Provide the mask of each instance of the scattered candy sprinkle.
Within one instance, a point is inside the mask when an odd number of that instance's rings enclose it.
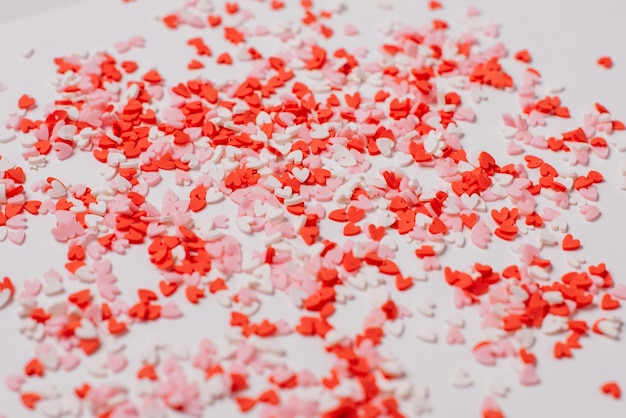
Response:
[[[603,260],[583,260],[587,246],[572,220],[594,222],[601,216],[600,193],[605,175],[588,167],[590,160],[606,160],[616,147],[610,139],[626,127],[598,102],[577,123],[556,89],[547,91],[527,49],[510,55],[498,39],[498,28],[470,7],[461,26],[436,17],[442,3],[429,0],[427,9],[434,12],[425,26],[409,27],[380,23],[381,44],[367,48],[329,47],[327,40],[344,34],[358,40],[362,27],[336,19],[350,10],[343,2],[263,2],[226,2],[219,6],[207,0],[192,0],[160,17],[158,23],[168,34],[184,30],[190,59],[176,64],[188,78],[179,80],[133,56],[151,40],[140,36],[118,41],[102,51],[56,57],[56,96],[51,103],[23,91],[0,134],[2,147],[21,146],[22,162],[0,157],[0,242],[18,246],[34,238],[26,229],[36,216],[50,222],[51,238],[64,248],[63,269],[46,268],[41,278],[5,277],[0,282],[0,309],[19,311],[21,334],[34,341],[33,352],[15,354],[20,363],[6,373],[5,383],[26,408],[50,417],[79,416],[85,411],[96,417],[164,417],[167,411],[206,417],[216,402],[231,402],[237,413],[271,417],[338,417],[417,416],[432,410],[427,383],[415,380],[403,359],[389,353],[388,343],[409,333],[416,352],[442,343],[468,351],[481,368],[509,361],[520,385],[539,385],[542,362],[571,361],[590,339],[618,340],[623,321],[616,315],[626,298],[626,286],[615,282]],[[480,103],[496,90],[515,97],[520,107],[501,114],[500,139],[476,151],[476,139],[464,136],[464,129],[478,122]],[[229,329],[222,335],[196,329],[198,343],[188,347],[165,335],[148,342],[130,338],[184,319],[186,315],[200,315]],[[483,418],[505,417],[498,403],[514,386],[493,379],[479,409]],[[75,158],[87,158],[101,175],[101,183],[63,176],[57,166]],[[119,260],[138,257],[151,264],[143,287],[133,286],[133,273],[119,266]],[[320,350],[329,360],[323,370],[291,366],[288,359]],[[454,390],[476,385],[472,370],[461,366],[446,380]],[[74,387],[32,384],[69,371],[82,378]],[[421,290],[426,280],[447,285],[449,300],[439,300]],[[266,28],[251,10],[266,8],[279,23]],[[466,317],[480,315],[481,337],[466,330]],[[601,393],[620,399],[620,386],[612,381],[600,385]],[[210,78],[215,64],[233,72],[228,82]],[[508,259],[497,260],[487,254],[495,245],[511,249]],[[393,1],[377,0],[376,7],[385,15],[394,13]],[[264,305],[284,306],[284,316],[266,315]],[[532,346],[540,338],[551,348],[545,354]],[[349,334],[341,323],[347,317],[359,330]],[[361,301],[368,305],[363,311],[346,312]],[[607,55],[598,59],[599,66],[613,67]],[[18,50],[26,59],[34,54],[30,47]],[[298,6],[299,22],[286,21]],[[134,381],[114,379],[129,371]],[[295,338],[307,353],[292,349]],[[555,255],[567,260],[565,271]],[[263,38],[273,36],[281,48]]]
[[[603,56],[599,58],[598,57],[597,64],[607,69],[609,69],[613,67],[613,62],[611,57],[607,56]]]
[[[602,385],[601,387],[601,391],[605,394],[609,395],[616,399],[620,399],[621,397],[621,389],[619,385],[615,382],[613,380],[612,382],[608,382]]]

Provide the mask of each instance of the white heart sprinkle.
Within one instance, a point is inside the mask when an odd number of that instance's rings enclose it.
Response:
[[[466,388],[472,385],[473,382],[468,373],[468,372],[463,369],[459,369],[451,376],[451,383],[453,387],[460,388]]]

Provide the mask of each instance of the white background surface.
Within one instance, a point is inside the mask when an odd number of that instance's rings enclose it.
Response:
[[[0,22],[5,22],[21,18],[51,10],[76,2],[81,0],[0,0]]]
[[[348,12],[355,23],[375,25],[380,15],[411,17],[405,23],[424,23],[433,16],[458,17],[471,3],[501,25],[501,39],[512,53],[526,47],[533,57],[532,65],[541,72],[545,81],[559,81],[567,87],[561,98],[573,115],[569,128],[576,127],[583,112],[598,101],[608,107],[616,118],[626,121],[626,50],[623,46],[626,30],[622,20],[626,7],[613,0],[591,2],[526,0],[519,1],[478,0],[470,1],[443,1],[444,10],[434,15],[426,11],[425,1],[397,2],[403,12],[378,12],[371,2],[358,2],[358,12]],[[463,312],[470,323],[464,334],[468,343],[459,347],[449,347],[441,342],[433,346],[414,341],[410,328],[402,340],[389,339],[389,347],[399,355],[416,380],[430,386],[434,417],[478,417],[480,401],[487,392],[487,384],[495,375],[512,386],[511,394],[499,402],[508,418],[541,417],[622,417],[626,412],[625,400],[615,401],[600,394],[599,384],[615,379],[626,389],[626,347],[623,341],[609,341],[598,336],[582,340],[584,349],[574,351],[574,359],[554,360],[550,354],[554,339],[542,336],[534,351],[539,359],[538,372],[543,381],[539,386],[524,388],[516,383],[516,376],[503,361],[496,367],[478,366],[471,358],[471,344],[476,341],[477,313],[470,309]],[[166,31],[153,18],[155,11],[172,9],[178,2],[170,0],[143,0],[127,5],[111,0],[86,0],[60,10],[0,25],[0,81],[9,87],[0,94],[0,120],[13,109],[22,92],[35,96],[39,103],[49,103],[54,92],[46,80],[54,73],[52,58],[75,51],[106,48],[112,51],[113,43],[137,35],[147,36],[147,48],[128,56],[146,65],[153,62],[168,79],[183,79],[185,64],[192,56],[190,49],[181,47],[193,31],[186,28],[177,32]],[[596,165],[608,180],[598,187],[603,215],[597,223],[587,224],[576,214],[570,218],[576,236],[582,239],[585,257],[592,263],[606,262],[616,281],[626,283],[624,208],[626,204],[625,192],[620,192],[617,181],[618,164],[625,157],[614,152],[611,160]],[[17,284],[27,278],[40,277],[50,266],[62,271],[65,249],[53,243],[48,233],[51,218],[30,218],[27,243],[20,248],[6,242],[0,244],[0,275],[9,275]],[[518,110],[515,96],[492,95],[487,103],[477,107],[480,124],[467,129],[464,145],[475,140],[478,148],[488,148],[505,159],[505,141],[499,136],[500,115],[504,108],[512,112]],[[188,331],[202,329],[207,336],[222,329],[216,324],[226,319],[226,312],[210,304],[192,308],[180,303],[188,316],[165,331],[163,326],[133,330],[132,338],[153,338],[157,328],[167,340],[177,335],[195,349],[198,338]],[[13,306],[0,314],[0,372],[14,373],[32,354],[32,344],[16,333],[18,323]],[[141,274],[144,265],[125,257],[116,262],[116,272],[124,290],[149,285],[156,286],[156,281]],[[431,325],[443,330],[442,319],[450,305],[450,288],[444,284],[431,281],[413,288],[441,302]],[[0,411],[11,417],[28,417],[14,393],[0,385]],[[468,370],[476,383],[469,389],[451,389],[448,376],[461,365]],[[97,172],[83,173],[88,166],[88,157],[71,159],[71,166],[100,185]],[[0,19],[21,14],[11,1],[0,1]],[[75,383],[86,377],[59,373],[49,374],[57,384]],[[612,55],[616,66],[607,72],[596,65],[595,60],[603,54]],[[501,256],[499,252],[476,252],[477,260],[496,264]],[[35,54],[29,61],[18,56],[15,49],[20,45],[34,46]],[[328,366],[325,355],[318,358],[295,359],[294,364],[316,363],[324,371]],[[11,145],[3,145],[0,149],[2,155],[16,154]],[[232,404],[223,406],[222,414],[235,413]],[[213,319],[207,328],[206,319],[191,318],[194,313]],[[173,57],[166,62],[158,55],[166,50]],[[373,32],[368,39],[378,42],[382,39]],[[45,178],[46,171],[33,174],[34,178]],[[51,164],[50,172],[58,171],[59,164]],[[223,73],[211,73],[209,77],[226,77]],[[413,292],[404,303],[411,306]],[[38,255],[37,263],[29,262],[34,254]],[[267,315],[277,315],[281,310],[275,309]],[[29,1],[19,0],[25,9]],[[357,1],[349,1],[348,6],[356,6]],[[349,309],[359,309],[357,302]],[[623,318],[621,309],[615,312]]]

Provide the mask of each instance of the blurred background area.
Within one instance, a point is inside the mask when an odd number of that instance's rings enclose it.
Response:
[[[82,0],[0,0],[0,23],[25,17],[37,13],[49,10],[69,4],[77,2]]]

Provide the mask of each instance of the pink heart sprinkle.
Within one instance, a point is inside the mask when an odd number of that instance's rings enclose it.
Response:
[[[563,192],[556,192],[553,196],[553,200],[559,208],[564,209],[568,209],[569,207],[569,195]]]
[[[146,86],[146,89],[152,97],[156,100],[161,100],[163,97],[163,90],[161,86],[155,85],[150,85]]]
[[[496,402],[490,396],[486,396],[483,400],[481,404],[481,408],[483,411],[488,410],[492,410],[499,411],[500,409]]]
[[[460,309],[464,307],[465,306],[469,306],[472,304],[472,300],[460,289],[455,287],[453,291],[454,293],[454,304],[456,308]]]
[[[115,353],[110,353],[107,358],[107,362],[106,364],[107,368],[114,372],[114,373],[118,373],[125,369],[128,363],[127,359],[124,355]]]
[[[277,331],[276,331],[278,335],[288,335],[292,333],[293,331],[293,327],[289,325],[285,320],[280,319],[276,321],[275,320],[274,324],[276,327]]]
[[[501,340],[492,344],[492,349],[495,356],[500,357],[506,357],[515,355],[516,351],[515,348],[509,340]]]
[[[439,270],[441,266],[440,265],[438,258],[433,256],[434,257],[424,257],[422,260],[422,266],[424,270],[424,271],[428,271]]]
[[[609,292],[612,296],[621,300],[626,300],[626,285],[619,283]]]
[[[515,138],[516,139],[524,144],[529,145],[533,139],[533,135],[529,132],[524,130],[516,133]]]
[[[23,384],[25,383],[26,379],[21,375],[13,374],[15,375],[10,375],[5,378],[5,382],[8,387],[12,390],[16,392],[20,391]]]
[[[483,221],[478,221],[472,228],[471,236],[471,240],[478,248],[485,249],[490,240],[491,232],[487,226]]]
[[[26,218],[23,214],[19,214],[14,216],[6,221],[6,226],[11,229],[21,230],[26,228]],[[20,204],[17,202],[10,202],[13,204]]]
[[[574,148],[572,151],[573,153],[576,158],[577,162],[584,166],[588,165],[589,159],[589,152],[586,150]]]
[[[241,345],[237,348],[236,355],[236,360],[246,364],[250,362],[256,353],[256,349],[251,345]]]
[[[101,245],[96,241],[94,241],[87,245],[86,250],[86,251],[90,258],[94,259],[95,260],[100,260],[101,256],[106,253],[106,248]]]
[[[43,200],[39,211],[40,214],[46,214],[51,213],[49,214],[54,214],[56,210],[56,206],[54,202],[50,199]]]
[[[14,129],[18,128],[22,121],[22,116],[16,114],[9,117],[7,122],[5,126],[9,129]]]
[[[271,376],[274,381],[278,383],[282,383],[287,381],[293,377],[294,373],[294,372],[289,369],[285,366],[279,366],[273,371]]]
[[[587,200],[592,201],[597,201],[598,197],[598,192],[596,187],[592,185],[589,186],[584,188],[582,188],[578,189],[578,191],[581,195],[581,196]]]
[[[546,149],[548,148],[548,144],[544,137],[542,136],[533,136],[533,137],[530,142],[530,145],[536,148],[541,149]]]
[[[357,28],[355,26],[348,23],[344,27],[344,34],[347,36],[353,36],[358,34],[359,32]]]
[[[142,176],[144,180],[150,187],[154,187],[160,183],[162,179],[161,175],[157,172],[144,172],[143,171]]]
[[[97,305],[89,305],[85,310],[83,314],[83,318],[91,319],[94,323],[98,323],[101,319],[102,317],[102,313],[100,309]]]
[[[585,114],[583,118],[583,123],[584,127],[592,126],[596,124],[598,117],[598,115],[590,113],[589,114]]]
[[[557,210],[550,208],[544,208],[542,214],[542,218],[543,216],[544,220],[549,222],[556,218],[556,217],[562,215]]]
[[[452,326],[451,326],[448,331],[446,338],[446,340],[447,344],[451,345],[456,344],[464,344],[465,340],[458,327]]]
[[[17,245],[21,245],[24,243],[26,235],[24,231],[22,230],[10,230],[8,233],[8,237],[10,241]]]
[[[36,128],[30,131],[38,140],[42,141],[46,141],[48,140],[50,136],[48,127],[45,123]]]
[[[593,126],[584,126],[582,128],[587,138],[592,138],[595,133],[595,130]]]
[[[592,147],[591,150],[596,156],[602,159],[606,159],[609,157],[610,153],[610,148],[605,146],[606,147]]]
[[[496,364],[496,360],[491,344],[484,344],[473,350],[474,357],[476,361],[484,365],[492,365]]]
[[[520,214],[524,215],[528,215],[532,213],[534,211],[535,207],[535,203],[534,199],[530,198],[522,200],[517,203],[517,206],[520,212]]]
[[[399,319],[408,317],[412,317],[413,315],[410,309],[405,306],[401,305],[397,305],[398,313],[398,317]]]
[[[314,374],[309,371],[309,370],[306,369],[301,371],[298,374],[298,383],[303,386],[307,386],[314,385],[318,383],[318,381]]]
[[[126,42],[118,42],[113,45],[118,53],[121,54],[128,52],[130,49],[130,44]]]
[[[475,120],[475,115],[472,109],[470,108],[465,107],[465,108],[458,108],[454,115],[457,120],[472,122]]]
[[[161,315],[163,318],[172,319],[176,319],[182,317],[183,315],[176,303],[172,301],[169,302],[162,306]]]
[[[535,367],[531,365],[525,365],[521,372],[520,371],[519,380],[522,385],[529,386],[537,384],[541,381],[540,380],[535,371]]]
[[[600,214],[600,210],[598,207],[591,205],[584,205],[579,208],[580,213],[584,216],[585,220],[590,222],[594,221],[599,218]]]
[[[166,233],[167,229],[165,226],[160,224],[156,222],[151,222],[148,226],[147,231],[147,235],[150,237],[154,237],[162,235]]]
[[[506,151],[508,155],[518,155],[523,153],[524,152],[524,148],[516,142],[512,141],[509,141],[507,145]]]
[[[245,306],[250,306],[251,303],[257,300],[257,298],[255,292],[248,288],[241,288],[237,294],[238,302]]]
[[[145,44],[145,40],[144,37],[140,36],[133,36],[135,37],[131,37],[128,41],[128,44],[134,47],[141,48],[143,48]]]
[[[55,142],[53,148],[53,149],[58,160],[62,161],[68,158],[72,155],[73,151],[73,149],[71,146],[64,142]]]
[[[70,371],[77,367],[80,362],[80,361],[79,357],[78,357],[73,354],[69,353],[59,357],[59,363],[62,369],[66,371]]]
[[[271,33],[269,29],[266,27],[262,25],[258,25],[255,29],[254,34],[258,36],[265,36],[270,34]]]
[[[97,128],[101,126],[103,122],[101,119],[102,115],[102,112],[90,107],[81,110],[79,117],[79,121],[86,123],[92,127]]]

